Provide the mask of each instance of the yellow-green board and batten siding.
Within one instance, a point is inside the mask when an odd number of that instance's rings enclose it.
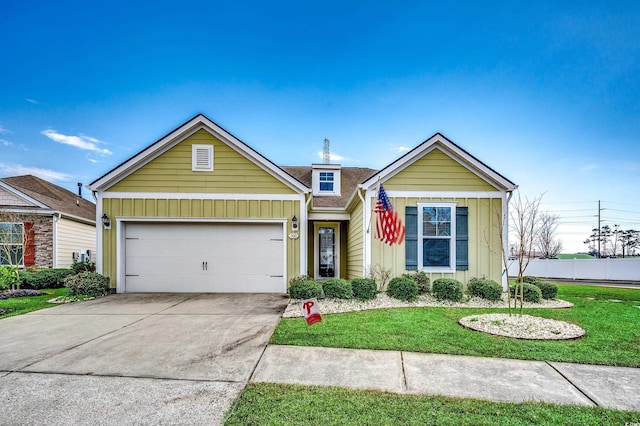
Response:
[[[108,192],[145,192],[180,193],[220,193],[251,194],[295,194],[296,192],[284,183],[220,140],[204,129],[200,129],[159,156],[152,160],[109,188]],[[213,145],[213,171],[196,172],[192,171],[192,145]]]
[[[183,219],[191,221],[225,220],[223,219],[255,221],[262,219],[286,220],[288,230],[292,216],[301,217],[301,202],[290,198],[297,193],[292,188],[204,129],[200,129],[136,170],[106,190],[102,202],[102,211],[115,221],[116,218],[155,219],[166,218],[168,222]],[[103,273],[111,278],[111,287],[117,287],[117,239],[115,226],[110,230],[102,231]],[[213,145],[213,171],[192,171],[192,145]],[[285,231],[287,279],[300,274],[300,239],[288,239]],[[227,194],[223,200],[208,196],[202,197],[196,194]],[[109,193],[129,193],[135,196],[110,198]],[[162,194],[178,194],[169,198],[163,197]],[[289,199],[278,199],[283,194]],[[228,194],[236,194],[230,200]],[[194,194],[192,199],[188,194]]]
[[[346,279],[361,278],[364,274],[363,268],[364,258],[364,232],[363,203],[359,200],[352,204],[351,210],[349,211],[351,219],[347,225],[347,251],[346,260],[347,264],[346,271]]]
[[[455,273],[428,273],[432,281],[441,277],[454,278],[466,284],[472,277],[486,277],[500,283],[502,267],[501,247],[499,233],[500,220],[502,208],[502,200],[498,198],[413,198],[395,197],[390,200],[402,218],[407,206],[416,206],[418,202],[455,202],[457,207],[468,207],[468,258],[469,268],[465,271],[455,271]],[[405,254],[405,247],[406,241],[399,245],[389,246],[372,238],[372,249],[371,264],[381,266],[392,271],[392,276],[398,276],[406,271]]]
[[[386,191],[486,191],[496,191],[497,189],[443,152],[436,148],[419,159],[395,175],[384,181],[384,187]]]

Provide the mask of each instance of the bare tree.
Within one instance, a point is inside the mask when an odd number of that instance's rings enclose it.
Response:
[[[510,233],[514,236],[517,249],[516,255],[518,264],[518,272],[516,290],[514,296],[516,300],[520,297],[520,312],[522,315],[523,307],[523,290],[524,286],[523,277],[533,255],[535,242],[539,239],[538,235],[539,231],[538,221],[539,213],[539,206],[543,195],[541,195],[530,200],[525,197],[524,201],[518,191],[517,196],[512,199],[510,209]]]
[[[557,239],[557,229],[559,224],[558,221],[561,216],[547,213],[541,213],[539,217],[538,229],[536,241],[536,248],[542,257],[554,257],[558,255],[562,249],[562,242]]]

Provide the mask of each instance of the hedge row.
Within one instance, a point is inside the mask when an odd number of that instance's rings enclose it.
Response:
[[[374,280],[360,278],[349,281],[341,279],[330,279],[320,284],[307,276],[302,276],[290,280],[289,293],[293,299],[321,298],[328,297],[332,298],[369,300],[375,298],[378,291]],[[449,278],[438,278],[431,284],[429,278],[426,273],[420,272],[410,273],[391,279],[387,287],[387,295],[400,300],[409,301],[415,300],[419,294],[432,293],[437,299],[459,302],[464,299],[465,289],[463,283],[455,279]],[[554,299],[557,294],[557,286],[545,282],[538,278],[525,276],[524,300],[537,303],[542,299]],[[473,278],[469,281],[466,291],[469,295],[493,301],[501,301],[502,293],[502,285],[492,280]],[[512,295],[516,292],[513,285],[510,289]]]

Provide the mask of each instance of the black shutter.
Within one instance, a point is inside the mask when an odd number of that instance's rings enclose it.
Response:
[[[456,210],[456,270],[469,270],[468,253],[468,207],[457,207]]]
[[[418,270],[418,209],[414,206],[406,206],[405,227],[405,239],[406,261],[406,270]]]

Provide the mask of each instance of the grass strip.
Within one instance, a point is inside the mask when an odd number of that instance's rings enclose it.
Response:
[[[48,303],[48,300],[53,298],[67,295],[67,288],[59,288],[55,289],[49,289],[39,290],[47,294],[40,296],[19,297],[0,300],[0,319],[7,317],[19,315],[38,310],[52,307],[57,305]]]
[[[517,403],[508,403],[434,396],[393,394],[374,391],[362,391],[331,387],[327,388],[276,384],[250,383],[226,415],[224,425],[396,425],[528,425],[536,424],[555,425],[579,425],[632,424],[640,422],[640,413],[600,408],[535,402]]]

